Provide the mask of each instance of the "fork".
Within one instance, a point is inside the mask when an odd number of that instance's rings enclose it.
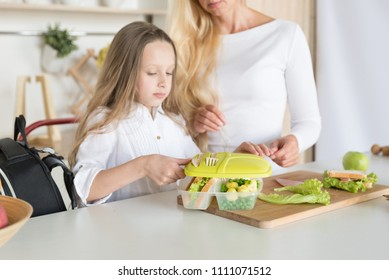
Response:
[[[206,157],[205,160],[206,166],[215,166],[217,164],[218,160],[217,156],[216,158],[216,153],[211,153],[210,156]]]

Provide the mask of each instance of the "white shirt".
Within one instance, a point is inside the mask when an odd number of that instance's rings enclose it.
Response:
[[[300,153],[316,143],[321,129],[321,120],[318,107],[317,96],[309,48],[305,36],[297,24],[283,20],[274,20],[271,22],[239,33],[223,35],[222,46],[219,59],[215,87],[220,97],[220,107],[226,118],[226,124],[220,132],[209,132],[209,150],[214,151],[232,150],[244,141],[250,141],[257,144],[262,143],[268,144],[282,135],[284,116],[287,103],[291,114],[291,133],[297,137]]]
[[[162,108],[158,108],[153,119],[147,108],[142,105],[138,105],[129,117],[120,121],[116,127],[110,126],[105,129],[104,133],[94,134],[90,134],[80,146],[77,156],[77,162],[74,168],[75,178],[74,182],[77,193],[80,198],[83,205],[87,205],[86,200],[89,194],[90,188],[95,177],[101,170],[108,169],[119,165],[143,155],[158,154],[179,158],[189,158],[194,156],[199,150],[190,136],[186,134],[183,128],[177,124],[165,114]],[[162,188],[156,185],[153,181],[146,177],[132,183],[116,191],[110,195],[93,203],[102,203],[108,201],[113,201],[157,192],[174,189],[176,184],[171,184]],[[97,118],[103,117],[103,111]]]

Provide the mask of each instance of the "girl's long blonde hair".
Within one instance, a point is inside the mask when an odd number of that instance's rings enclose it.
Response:
[[[213,88],[210,78],[216,67],[216,63],[219,49],[220,41],[219,31],[212,21],[211,15],[204,11],[197,0],[172,0],[168,17],[170,20],[168,28],[168,33],[175,43],[178,55],[176,85],[176,89],[179,94],[178,99],[182,112],[183,117],[190,126],[193,122],[196,110],[199,107],[208,104],[212,104],[217,105],[218,101],[217,93]],[[207,148],[207,133],[196,135],[193,131],[189,131],[195,139],[201,150],[205,151]]]
[[[123,27],[114,37],[107,54],[97,82],[95,92],[88,104],[85,114],[80,119],[79,125],[76,132],[75,143],[68,160],[71,167],[75,166],[77,153],[81,144],[90,133],[102,133],[102,130],[110,124],[127,117],[133,107],[136,100],[136,84],[141,63],[142,56],[145,46],[150,43],[158,40],[170,43],[174,49],[176,60],[175,64],[177,65],[177,59],[176,50],[173,42],[165,32],[152,24],[140,21],[138,22],[133,22]],[[174,87],[174,80],[176,75],[174,70],[173,77],[173,83],[171,91],[169,95],[163,103],[163,110],[172,118],[176,115],[181,113],[179,109]],[[91,122],[102,109],[106,112],[105,117],[95,122]]]

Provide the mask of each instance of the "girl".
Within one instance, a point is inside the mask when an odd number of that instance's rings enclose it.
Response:
[[[75,187],[81,201],[81,206],[123,199],[173,189],[175,185],[168,185],[185,176],[181,167],[200,151],[185,130],[185,123],[181,117],[176,95],[173,87],[176,67],[176,51],[173,43],[164,31],[151,24],[144,22],[134,22],[122,28],[115,36],[110,46],[98,80],[96,90],[88,105],[86,113],[80,122],[76,135],[76,144],[68,160],[75,174]]]

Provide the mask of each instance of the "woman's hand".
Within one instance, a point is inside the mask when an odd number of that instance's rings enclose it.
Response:
[[[197,132],[198,134],[203,133],[210,131],[214,132],[220,130],[225,124],[225,118],[223,114],[216,106],[212,105],[204,105],[206,106],[199,107],[196,112],[195,115],[192,125],[193,129],[193,131]]]
[[[249,142],[244,142],[237,147],[233,152],[242,153],[249,153],[261,156],[263,157],[266,156],[273,160],[277,164],[282,167],[289,167],[294,165],[298,163],[299,157],[299,151],[297,139],[294,135],[289,135],[278,139],[272,142],[269,147],[264,144],[256,144]]]
[[[289,167],[297,164],[299,159],[299,149],[297,139],[294,135],[288,135],[278,139],[274,141],[270,144],[270,148],[271,152],[270,158],[281,167]]]
[[[181,166],[186,164],[192,159],[181,159],[169,157],[161,155],[148,155],[146,163],[144,167],[145,175],[155,182],[157,185],[162,186],[175,182],[179,179],[185,178],[185,175],[183,169]]]
[[[234,152],[239,153],[248,153],[257,155],[262,157],[266,156],[270,156],[272,153],[271,149],[264,144],[255,144],[247,141],[242,143],[234,150]]]

